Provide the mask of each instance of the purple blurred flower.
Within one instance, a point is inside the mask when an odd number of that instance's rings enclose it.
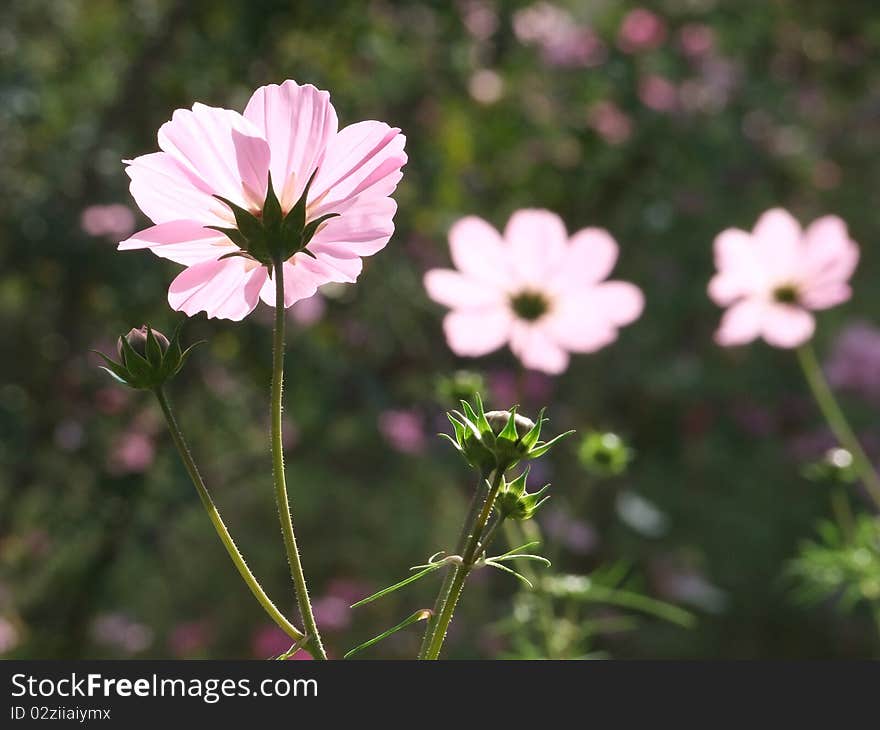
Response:
[[[531,370],[527,371],[520,376],[516,372],[508,370],[499,370],[488,374],[488,383],[494,408],[508,408],[515,404],[521,404],[526,408],[539,404],[547,404],[551,398],[553,389],[553,378],[543,373]]]
[[[545,516],[541,519],[541,523],[550,538],[561,544],[575,554],[584,555],[591,553],[597,547],[599,539],[595,529],[586,521],[575,519],[566,511],[558,507],[547,510]]]
[[[316,323],[322,318],[326,310],[326,299],[318,293],[311,297],[306,299],[302,299],[294,303],[289,309],[289,313],[292,319],[298,324],[304,327],[307,327]]]
[[[880,404],[880,329],[866,322],[860,321],[847,326],[837,337],[825,365],[825,371],[830,382],[834,387],[850,391],[857,394],[876,405]]]
[[[92,205],[83,210],[81,216],[81,226],[84,232],[92,236],[104,236],[116,239],[126,238],[135,230],[135,216],[131,209],[124,205],[117,204],[109,205]]]
[[[618,45],[625,53],[636,53],[656,49],[664,43],[667,35],[666,23],[659,15],[645,8],[636,8],[628,13],[623,20],[618,35]]]
[[[323,630],[332,631],[340,631],[345,629],[351,624],[351,613],[350,604],[340,596],[327,595],[313,600],[313,609],[316,620]]]
[[[423,417],[419,413],[409,410],[398,409],[385,411],[378,417],[378,427],[383,436],[394,449],[402,453],[413,454],[421,453],[424,449],[426,444],[426,437]]]
[[[516,12],[513,19],[514,32],[518,40],[525,45],[533,45],[540,49],[542,58],[547,65],[563,67],[590,67],[602,64],[607,59],[607,47],[589,26],[576,23],[569,12],[548,2],[538,2]]]
[[[112,648],[127,654],[135,654],[143,651],[150,646],[153,640],[153,631],[147,626],[134,620],[122,613],[108,613],[97,616],[91,625],[91,636],[96,643]]]

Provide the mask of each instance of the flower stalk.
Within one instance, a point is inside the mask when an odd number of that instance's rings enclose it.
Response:
[[[465,583],[477,560],[482,549],[487,547],[487,541],[482,539],[498,493],[504,481],[504,468],[496,468],[492,473],[489,480],[489,490],[476,493],[486,495],[481,505],[477,499],[478,508],[473,519],[466,523],[466,530],[467,535],[461,556],[462,560],[449,575],[448,586],[445,580],[438,597],[439,613],[430,623],[426,635],[427,643],[419,659],[434,660],[438,658],[456,607],[464,588]]]
[[[838,403],[822,371],[814,350],[808,342],[797,349],[798,358],[805,377],[817,404],[828,425],[842,447],[849,451],[853,459],[853,465],[875,505],[880,509],[880,479],[870,460],[864,451]]]
[[[167,423],[171,436],[180,457],[218,536],[243,580],[259,603],[274,622],[295,642],[300,642],[307,636],[289,622],[269,598],[247,565],[245,560],[236,545],[210,495],[185,441],[164,390],[159,386],[154,391]]]
[[[327,659],[313,613],[293,527],[284,471],[282,416],[283,374],[285,342],[285,321],[283,263],[280,258],[276,258],[273,268],[275,283],[275,314],[273,340],[273,371],[271,391],[271,438],[273,465],[273,475],[276,504],[291,575],[305,631],[309,638],[307,645],[315,659]]]

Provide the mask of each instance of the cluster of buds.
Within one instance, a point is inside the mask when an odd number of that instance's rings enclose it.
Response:
[[[594,431],[587,433],[580,445],[578,453],[582,466],[590,473],[598,477],[618,476],[626,470],[633,457],[633,452],[617,434],[610,432]]]
[[[103,353],[97,352],[106,363],[105,370],[118,381],[133,388],[155,390],[179,372],[195,345],[182,349],[179,340],[180,327],[170,339],[161,333],[144,324],[144,326],[130,330],[128,334],[118,338],[117,349],[119,361],[115,361]]]
[[[528,493],[526,484],[529,472],[527,467],[518,477],[511,481],[505,480],[495,502],[495,506],[499,513],[503,517],[522,521],[530,519],[534,516],[538,509],[550,496],[544,494],[549,488],[549,483],[534,493]]]
[[[561,439],[573,433],[568,431],[545,443],[539,440],[543,424],[547,422],[542,409],[536,422],[517,413],[516,405],[508,411],[485,411],[479,394],[475,394],[475,403],[473,407],[466,401],[461,401],[462,411],[453,411],[447,415],[454,428],[454,438],[444,435],[463,456],[468,463],[485,475],[495,470],[505,472],[521,462],[540,457]]]

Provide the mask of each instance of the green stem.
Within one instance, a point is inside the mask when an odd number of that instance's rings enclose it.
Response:
[[[268,614],[282,630],[296,642],[300,641],[306,636],[289,622],[272,602],[248,567],[223,521],[216,506],[211,497],[189,450],[172,411],[170,404],[163,390],[159,388],[154,391],[164,415],[175,446],[217,534],[242,578],[254,596]]]
[[[523,561],[522,565],[518,566],[524,576],[532,582],[535,587],[535,595],[534,600],[537,605],[538,625],[544,644],[544,648],[548,659],[562,658],[557,656],[557,638],[555,609],[551,597],[547,595],[541,583],[540,577],[528,561]],[[516,523],[510,522],[505,525],[505,535],[511,549],[530,541],[536,537],[527,535],[523,525]],[[541,538],[537,525],[533,526],[538,533],[537,538]]]
[[[424,659],[433,636],[437,621],[450,590],[455,571],[451,567],[447,569],[433,608],[432,616],[428,621],[417,659]],[[473,493],[466,518],[464,522],[456,545],[454,554],[461,555],[464,550],[474,522],[487,495],[485,479],[481,477],[476,489]]]
[[[482,537],[491,513],[494,503],[503,481],[503,469],[498,468],[493,472],[490,488],[474,520],[470,523],[461,562],[453,571],[451,581],[442,603],[439,614],[434,622],[433,632],[423,659],[434,660],[438,658],[456,607],[463,591],[465,582],[477,559]]]
[[[275,497],[285,548],[305,631],[309,638],[307,645],[316,659],[327,659],[314,617],[293,528],[291,512],[287,492],[284,467],[282,426],[282,407],[285,325],[283,262],[277,259],[273,268],[275,283],[275,313],[273,343],[273,368],[271,400],[271,435]]]
[[[806,343],[797,350],[799,362],[816,401],[825,419],[841,446],[849,451],[853,458],[853,463],[865,487],[875,504],[880,508],[880,479],[850,426],[825,378],[812,346]]]

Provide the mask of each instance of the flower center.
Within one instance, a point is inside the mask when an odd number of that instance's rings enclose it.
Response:
[[[775,302],[786,304],[794,304],[798,302],[798,292],[796,286],[789,284],[781,285],[774,289],[772,295]]]
[[[516,295],[511,298],[511,306],[515,314],[520,318],[527,321],[534,321],[545,315],[549,308],[549,303],[545,296],[537,292],[524,291]]]

